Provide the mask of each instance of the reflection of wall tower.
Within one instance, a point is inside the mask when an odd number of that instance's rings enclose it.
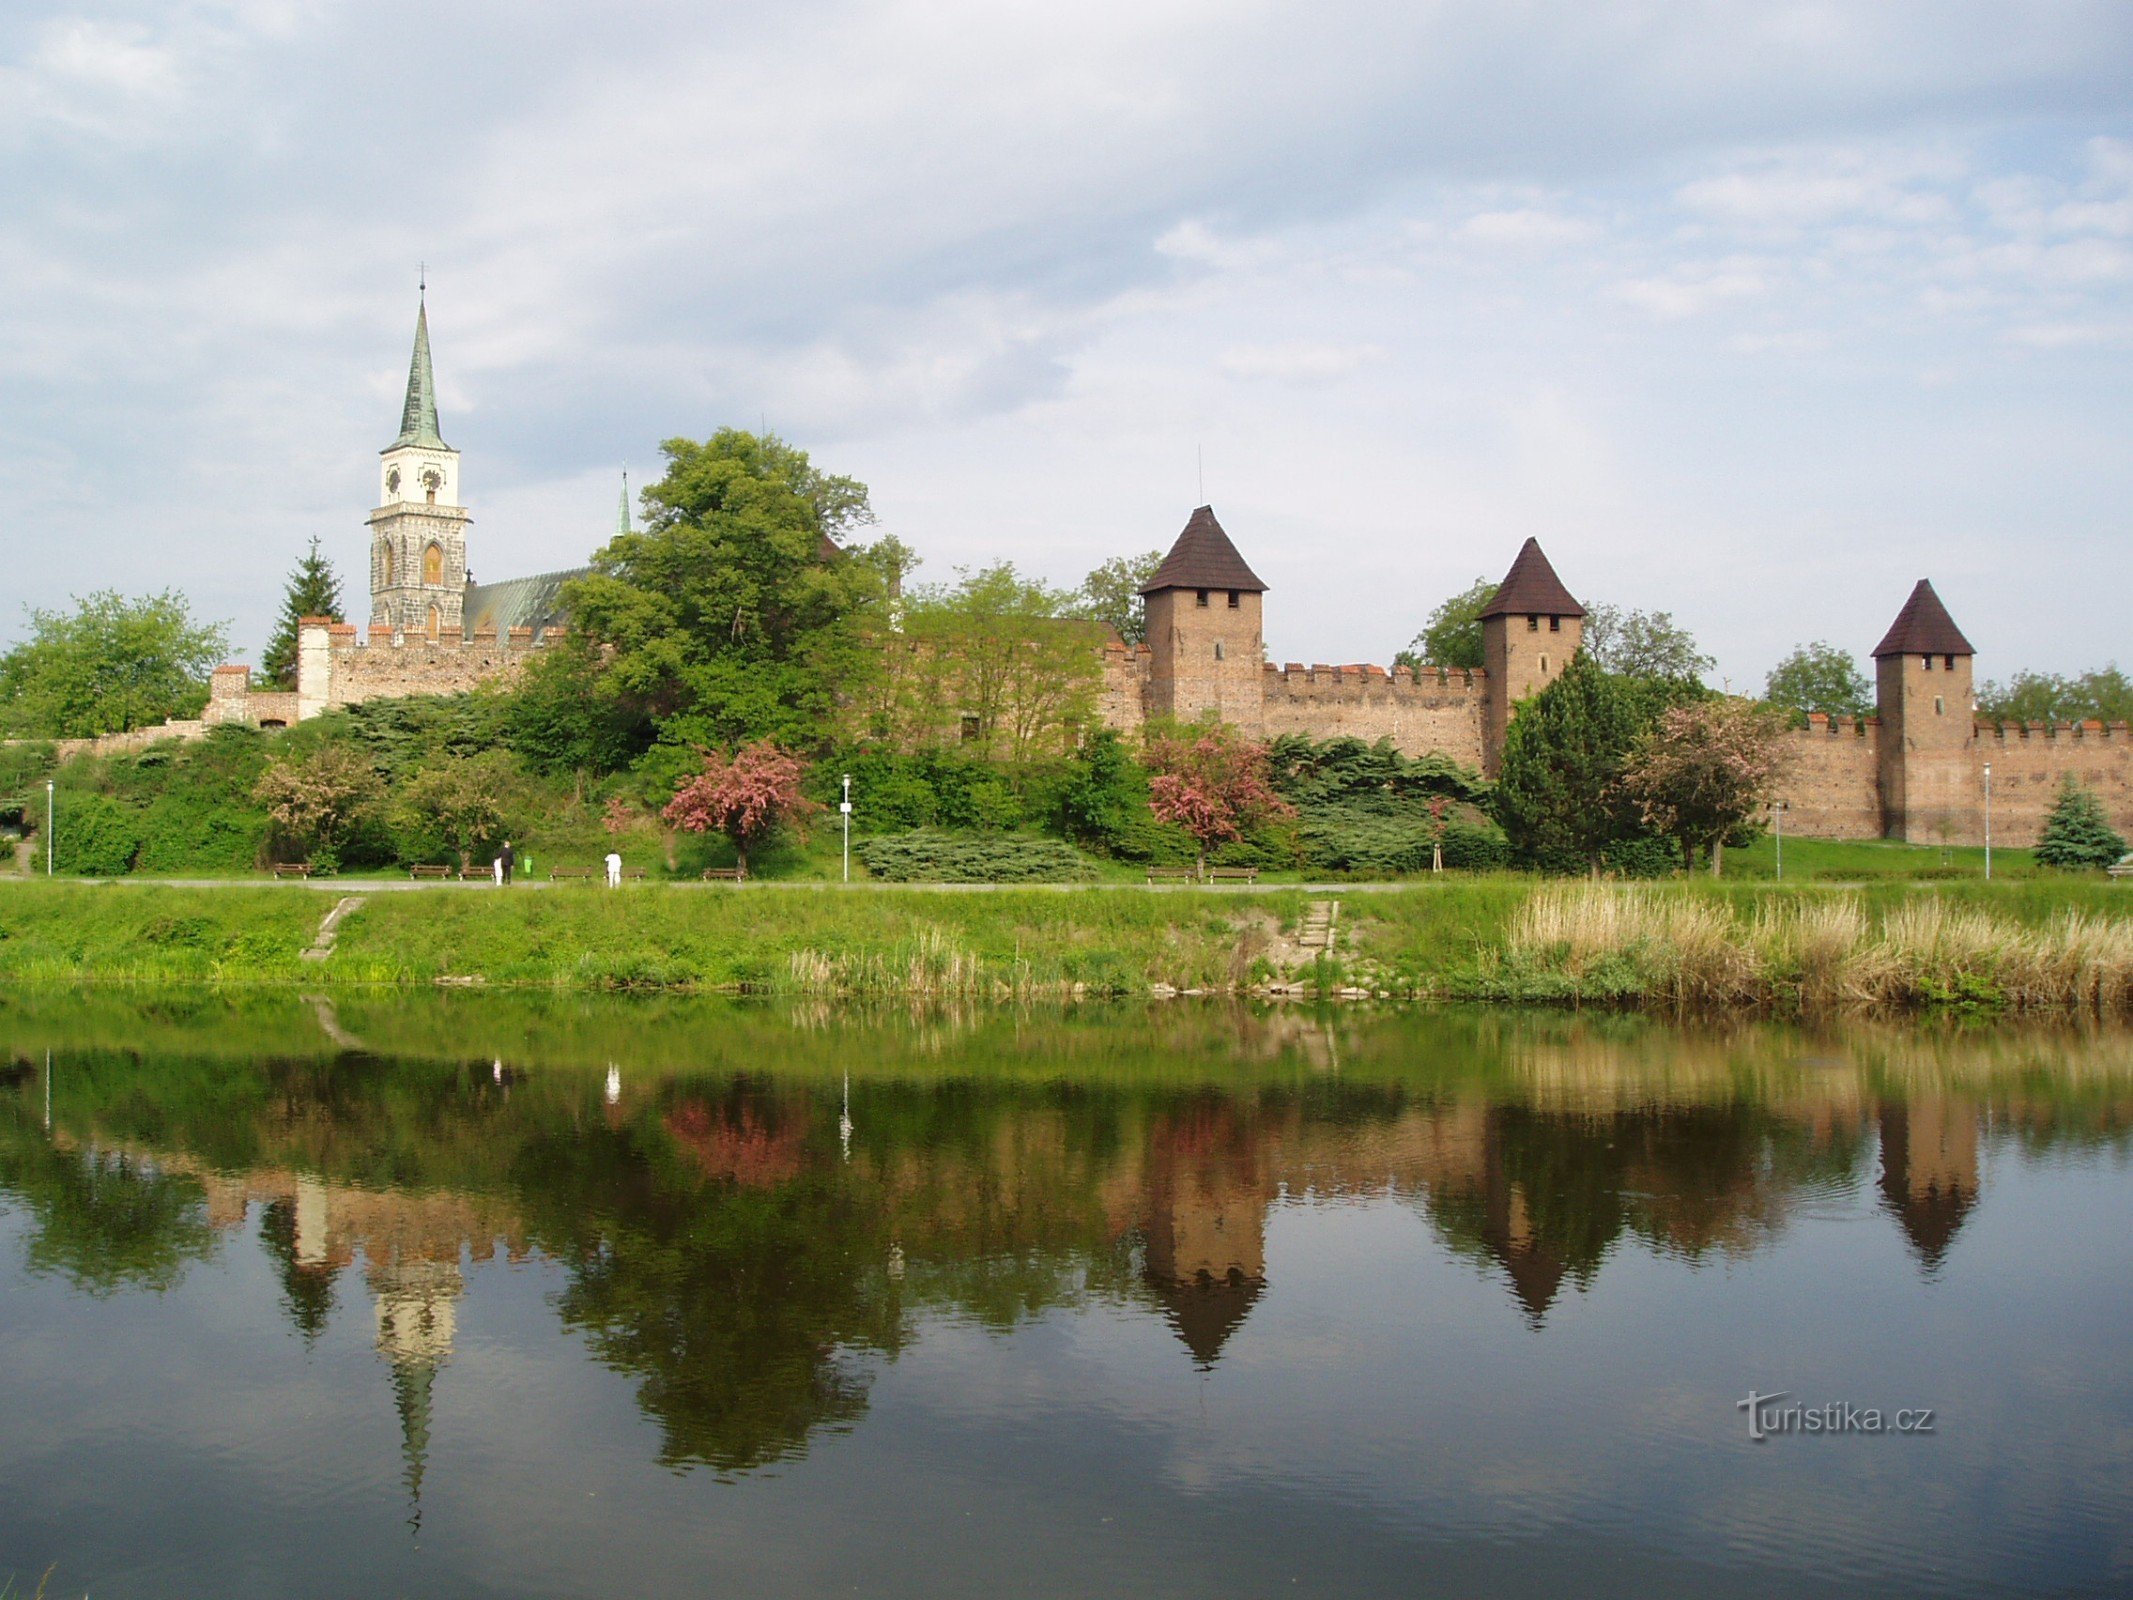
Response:
[[[1186,1108],[1159,1126],[1150,1139],[1145,1197],[1146,1275],[1169,1311],[1174,1327],[1201,1367],[1209,1367],[1265,1287],[1265,1215],[1273,1193],[1256,1140],[1225,1105],[1203,1103]]]
[[[457,1261],[433,1261],[395,1256],[373,1268],[366,1276],[376,1298],[377,1346],[390,1368],[396,1407],[401,1422],[404,1480],[411,1502],[411,1524],[420,1527],[420,1496],[431,1429],[432,1391],[437,1371],[450,1359],[456,1328],[456,1303],[465,1286]]]
[[[1933,1099],[1881,1106],[1879,1116],[1883,1198],[1928,1272],[1937,1268],[1978,1196],[1978,1120],[1974,1109],[1960,1101]]]
[[[370,514],[372,623],[432,638],[461,635],[466,587],[466,530],[471,518],[460,502],[460,460],[440,436],[425,307],[420,308],[400,434],[381,454],[380,505]]]

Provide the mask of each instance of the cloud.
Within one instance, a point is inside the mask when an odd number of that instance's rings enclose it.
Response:
[[[1232,376],[1294,384],[1317,384],[1341,379],[1372,363],[1385,360],[1385,350],[1374,344],[1345,345],[1309,342],[1295,342],[1279,345],[1235,347],[1220,356],[1221,369]]]
[[[1661,276],[1622,282],[1612,289],[1613,298],[1662,319],[1673,320],[1697,316],[1723,303],[1761,296],[1769,286],[1761,270],[1745,264],[1728,265],[1684,267]]]
[[[1486,245],[1523,246],[1551,246],[1576,242],[1593,237],[1598,230],[1592,222],[1535,208],[1520,208],[1476,213],[1458,227],[1456,237],[1464,241]]]

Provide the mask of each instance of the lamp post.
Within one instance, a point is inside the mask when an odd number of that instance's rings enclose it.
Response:
[[[1983,766],[1984,794],[1984,879],[1989,882],[1992,875],[1992,766],[1987,761]]]
[[[1775,874],[1777,880],[1782,882],[1782,853],[1783,835],[1782,828],[1783,816],[1788,807],[1783,799],[1772,801],[1771,806],[1774,823],[1775,853],[1776,857]]]
[[[54,817],[54,799],[55,783],[51,780],[47,781],[47,875],[49,880],[53,875],[54,847],[53,825]]]
[[[842,797],[839,808],[841,816],[843,836],[842,859],[842,874],[844,883],[849,884],[850,842],[850,825],[852,812],[851,791],[851,778],[848,773],[842,776]]]

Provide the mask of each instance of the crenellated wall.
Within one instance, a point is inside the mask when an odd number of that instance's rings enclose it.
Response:
[[[1279,668],[1268,663],[1262,674],[1265,735],[1270,738],[1293,733],[1319,740],[1351,736],[1370,744],[1386,738],[1405,755],[1442,754],[1476,769],[1482,765],[1487,679],[1482,670],[1397,667],[1390,671],[1378,665],[1289,665]]]
[[[1783,823],[1787,832],[1830,839],[1877,839],[1884,833],[1880,782],[1881,725],[1878,718],[1831,717],[1816,712],[1808,717],[1808,726],[1791,735],[1789,772],[1780,792],[1788,809]]]
[[[299,624],[298,687],[295,692],[254,690],[249,667],[227,666],[215,669],[202,722],[209,726],[226,723],[275,728],[306,719],[332,707],[357,704],[370,699],[459,693],[516,675],[530,655],[565,636],[565,629],[552,627],[536,642],[532,628],[512,628],[501,640],[493,628],[478,630],[471,640],[450,633],[434,639],[373,624],[364,636],[352,625],[308,617]]]
[[[1984,764],[1992,765],[1992,829],[1995,842],[2019,846],[2034,845],[2064,779],[2069,776],[2098,794],[2115,830],[2133,839],[2133,738],[2126,723],[2088,722],[2063,726],[1977,723],[1974,745],[1975,789],[1982,805]],[[1976,843],[1982,839],[1982,825],[1975,836],[1955,842]]]

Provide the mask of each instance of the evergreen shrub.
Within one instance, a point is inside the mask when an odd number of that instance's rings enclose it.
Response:
[[[971,836],[921,829],[864,840],[853,848],[870,873],[877,878],[901,882],[976,882],[995,883],[1084,881],[1093,875],[1089,861],[1071,846],[1058,841],[1015,836]]]

